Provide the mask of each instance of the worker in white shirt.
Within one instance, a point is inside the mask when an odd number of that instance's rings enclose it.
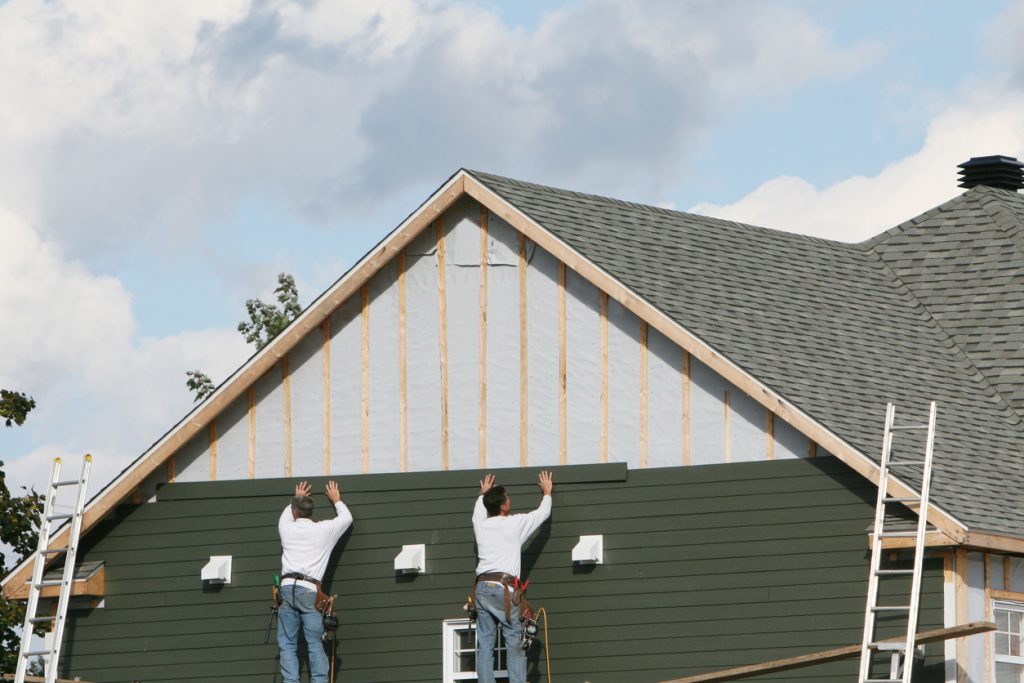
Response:
[[[502,486],[494,486],[495,477],[489,474],[480,483],[480,494],[474,508],[473,523],[479,559],[476,569],[476,582],[473,596],[476,610],[477,653],[476,662],[478,681],[484,683],[494,683],[494,658],[493,651],[497,630],[501,628],[506,646],[507,667],[510,683],[525,683],[527,671],[526,653],[520,644],[522,632],[519,609],[515,599],[515,588],[518,584],[521,565],[521,548],[525,541],[548,519],[551,510],[553,485],[550,471],[541,471],[537,482],[543,494],[541,502],[537,509],[529,513],[510,515],[511,497]]]
[[[326,601],[321,582],[334,546],[352,523],[353,517],[342,499],[336,481],[326,483],[326,494],[338,515],[332,519],[316,522],[311,519],[314,505],[310,494],[312,489],[308,482],[301,482],[295,486],[295,494],[280,516],[278,526],[282,547],[282,566],[278,634],[278,640],[283,683],[300,683],[297,647],[299,629],[303,630],[308,649],[311,683],[328,683],[329,662],[323,645],[323,618],[320,612]]]

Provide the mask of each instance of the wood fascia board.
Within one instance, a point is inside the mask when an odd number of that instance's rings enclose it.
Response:
[[[651,304],[471,175],[466,174],[464,184],[465,192],[498,215],[542,248],[552,254],[600,290],[605,292],[638,317],[650,325],[816,443],[822,446],[877,486],[881,470],[878,464],[758,380],[666,314]],[[929,503],[928,521],[959,543],[966,536],[966,526],[951,514],[935,504]],[[907,497],[915,495],[912,489],[897,478],[890,475],[887,489],[894,494]]]
[[[962,545],[980,550],[1020,555],[1024,555],[1024,538],[1009,536],[991,532],[968,531]]]
[[[105,597],[105,567],[101,566],[86,578],[72,580],[71,597]],[[29,591],[29,584],[27,581],[14,588],[6,597],[11,600],[27,600]],[[59,597],[60,586],[45,586],[40,591],[40,598],[55,598]]]
[[[925,532],[924,547],[945,547],[961,545],[962,544],[942,530],[931,530]],[[882,545],[882,549],[896,549],[915,548],[915,537],[898,538],[883,538]],[[872,547],[874,534],[870,531],[867,535],[868,547]]]
[[[364,284],[464,193],[465,172],[460,170],[333,285],[319,297],[273,341],[254,355],[213,393],[176,425],[123,472],[94,497],[84,510],[81,531],[83,535],[89,531],[153,472],[194,436],[209,425],[212,420],[268,371],[303,338]],[[33,558],[29,556],[0,582],[3,596],[10,598],[10,586],[26,582]],[[51,538],[50,548],[66,545],[69,528]]]

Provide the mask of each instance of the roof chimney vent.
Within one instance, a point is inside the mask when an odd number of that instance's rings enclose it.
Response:
[[[1024,164],[1015,158],[998,155],[975,157],[958,165],[959,171],[959,186],[965,188],[971,188],[979,185],[1013,191],[1017,191],[1024,188]]]

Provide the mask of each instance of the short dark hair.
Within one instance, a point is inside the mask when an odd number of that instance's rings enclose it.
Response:
[[[314,506],[313,499],[308,496],[294,496],[291,502],[291,506],[299,518],[311,518]]]
[[[495,516],[501,513],[501,509],[507,499],[507,495],[504,486],[492,486],[483,496],[483,503],[488,513],[488,516]]]

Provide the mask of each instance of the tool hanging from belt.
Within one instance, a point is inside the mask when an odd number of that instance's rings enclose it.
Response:
[[[264,644],[268,644],[271,630],[273,626],[274,622],[277,617],[282,601],[280,590],[280,576],[274,574],[274,583],[272,587],[272,600],[271,615],[267,627],[265,635]]]
[[[463,607],[472,621],[478,617],[474,598],[477,584],[484,582],[498,583],[502,585],[505,599],[504,609],[506,622],[511,623],[511,605],[516,605],[519,609],[519,619],[522,624],[521,646],[526,651],[533,643],[538,631],[537,624],[537,613],[526,598],[526,590],[530,581],[520,582],[518,577],[500,572],[492,572],[479,575],[475,578],[474,586]]]

